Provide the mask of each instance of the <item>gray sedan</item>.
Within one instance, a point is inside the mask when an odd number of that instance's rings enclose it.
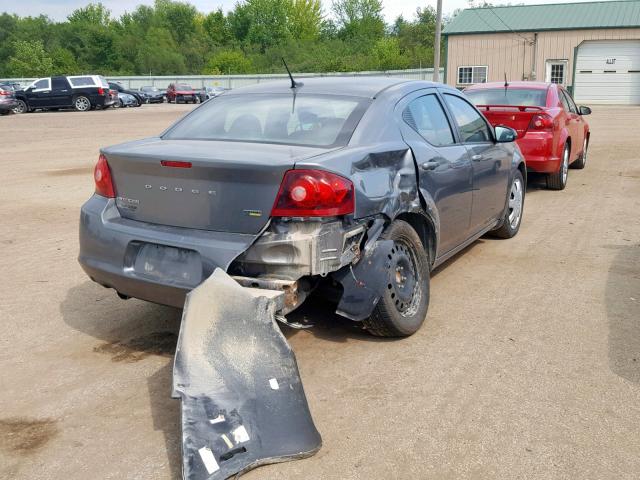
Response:
[[[134,297],[182,308],[186,294],[219,267],[245,286],[286,291],[286,313],[296,308],[315,289],[333,297],[338,314],[362,323],[373,335],[406,337],[419,329],[428,311],[430,271],[488,232],[499,237],[513,237],[521,226],[527,166],[514,141],[516,134],[510,127],[492,127],[478,110],[455,89],[435,83],[384,78],[305,79],[304,85],[276,82],[236,89],[201,105],[158,136],[102,149],[95,172],[96,192],[81,209],[79,262],[92,280],[116,290],[122,298]]]

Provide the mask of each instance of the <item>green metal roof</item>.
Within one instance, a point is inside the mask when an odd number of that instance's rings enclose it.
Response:
[[[443,33],[447,35],[494,32],[559,30],[605,28],[619,28],[640,27],[640,0],[619,0],[578,3],[568,3],[496,7],[486,8],[471,8],[462,11],[446,26]]]

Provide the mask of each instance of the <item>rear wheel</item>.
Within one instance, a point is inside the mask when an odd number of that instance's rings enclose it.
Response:
[[[14,113],[18,114],[27,113],[29,110],[28,106],[25,101],[21,100],[17,100],[17,105],[13,110]]]
[[[78,111],[83,112],[87,111],[91,109],[91,103],[89,99],[87,97],[80,95],[74,99],[74,108]]]
[[[502,224],[499,228],[491,232],[492,235],[501,238],[512,238],[518,233],[520,226],[522,217],[525,193],[524,180],[521,172],[518,170],[514,174],[509,193],[507,209],[506,209]]]
[[[586,165],[587,160],[588,144],[588,137],[585,137],[585,139],[583,145],[583,151],[579,159],[574,162],[571,164],[571,168],[578,169],[583,169]]]
[[[563,151],[562,161],[558,172],[551,174],[547,175],[547,188],[554,190],[563,190],[566,186],[568,175],[569,164],[570,148],[567,143]]]
[[[363,321],[365,328],[373,335],[385,337],[401,337],[411,335],[417,331],[424,322],[427,312],[429,301],[429,286],[430,276],[428,255],[417,233],[407,222],[396,220],[384,231],[380,238],[393,241],[393,247],[389,256],[385,291],[370,317]]]

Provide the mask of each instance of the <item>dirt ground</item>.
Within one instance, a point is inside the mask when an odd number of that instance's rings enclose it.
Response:
[[[632,132],[640,121],[640,108],[593,107],[590,158],[585,171],[571,170],[566,191],[546,191],[537,179],[528,189],[522,228],[513,240],[481,239],[434,273],[429,315],[421,331],[409,339],[383,341],[362,333],[313,304],[300,312],[319,324],[310,331],[285,331],[297,357],[311,410],[324,442],[321,451],[310,459],[260,468],[248,474],[247,479],[391,479],[637,479],[640,475],[640,160],[640,137]],[[99,147],[160,132],[191,106],[157,105],[117,111],[39,113],[1,117],[0,176],[0,316],[3,328],[0,344],[0,475],[1,479],[178,479],[181,474],[179,402],[170,398],[172,361],[181,311],[135,300],[121,301],[114,292],[90,282],[77,263],[79,207],[93,192],[92,171]]]

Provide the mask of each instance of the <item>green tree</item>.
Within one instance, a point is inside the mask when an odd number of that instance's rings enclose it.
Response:
[[[85,7],[74,10],[67,18],[70,23],[92,24],[95,25],[108,26],[110,22],[110,18],[111,12],[101,3],[90,3]]]
[[[381,0],[333,0],[332,9],[337,21],[343,37],[351,39],[358,39],[364,41],[370,41],[373,39],[381,38],[385,32],[385,24],[382,12],[383,8]]]
[[[232,36],[229,21],[220,7],[218,10],[210,12],[204,19],[203,26],[204,31],[213,46],[218,46],[228,44],[230,41]]]
[[[53,67],[53,62],[50,56],[47,54],[41,41],[26,41],[18,40],[13,43],[14,54],[9,58],[8,65],[8,74],[18,77],[40,77],[49,75]]]
[[[376,63],[375,68],[381,70],[389,70],[404,69],[409,66],[409,59],[401,54],[399,43],[396,38],[380,38],[375,44],[372,53]]]
[[[297,40],[315,40],[320,36],[323,20],[322,5],[320,0],[289,0],[288,17],[289,29],[293,38]]]
[[[178,52],[176,43],[169,31],[158,27],[151,27],[140,46],[136,58],[137,74],[153,74],[157,75],[178,74],[184,74],[187,72],[184,56]]]
[[[48,74],[55,75],[73,75],[81,72],[79,67],[72,52],[65,48],[61,47],[57,47],[52,50],[51,54],[53,66],[51,72]]]
[[[222,50],[213,55],[209,58],[203,71],[203,74],[210,74],[214,75],[227,74],[243,74],[250,73],[254,70],[252,63],[241,50]]]

